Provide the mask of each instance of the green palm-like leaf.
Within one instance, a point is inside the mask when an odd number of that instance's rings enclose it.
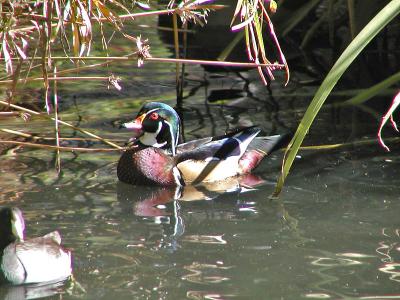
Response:
[[[317,91],[303,118],[300,123],[294,136],[288,146],[286,151],[282,168],[282,172],[279,178],[274,194],[278,195],[280,192],[298,151],[312,123],[323,104],[338,81],[349,66],[366,46],[390,21],[400,13],[400,0],[392,0],[372,19],[354,39],[345,50],[336,62]]]

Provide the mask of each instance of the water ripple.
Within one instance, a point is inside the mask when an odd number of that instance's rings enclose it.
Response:
[[[223,239],[223,235],[188,235],[184,237],[183,236],[182,241],[185,242],[195,243],[206,244],[227,244],[227,241]]]

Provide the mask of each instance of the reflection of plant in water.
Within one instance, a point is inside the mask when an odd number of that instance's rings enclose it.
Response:
[[[320,279],[311,285],[313,291],[306,294],[310,297],[317,297],[318,294],[322,298],[333,298],[348,299],[350,296],[338,292],[338,289],[333,286],[341,283],[343,271],[345,269],[350,269],[354,267],[360,267],[366,263],[361,260],[371,258],[372,256],[359,253],[333,253],[326,251],[319,251],[322,253],[318,256],[310,256],[309,259],[311,260],[310,264],[316,268],[313,268],[313,273],[317,275]],[[347,287],[350,284],[346,282]]]
[[[208,274],[215,271],[218,275],[222,269],[223,271],[233,269],[233,266],[224,266],[222,262],[214,264],[207,264],[196,262],[192,262],[190,265],[184,266],[184,269],[191,272],[188,274],[183,276],[182,279],[190,282],[197,283],[218,283],[229,280],[230,278],[224,276]]]
[[[397,282],[400,282],[400,262],[394,258],[400,254],[400,246],[399,242],[393,242],[381,241],[376,249],[377,253],[382,256],[381,260],[383,263],[383,265],[379,267],[379,271],[390,275],[389,279]],[[382,228],[382,235],[388,238],[392,238],[392,234],[388,233],[386,228]],[[395,238],[400,238],[400,229],[395,229],[393,233]],[[396,250],[397,252],[392,253]]]

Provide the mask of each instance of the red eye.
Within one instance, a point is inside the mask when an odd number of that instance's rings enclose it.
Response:
[[[149,117],[151,118],[149,119],[156,120],[160,117],[159,116],[158,113],[154,112],[152,113],[151,113]]]

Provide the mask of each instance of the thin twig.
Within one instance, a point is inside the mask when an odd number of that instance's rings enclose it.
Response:
[[[91,76],[87,77],[85,76],[79,77],[75,76],[69,77],[65,76],[67,77],[47,77],[48,82],[49,81],[75,81],[79,80],[79,81],[83,80],[94,81],[101,81],[106,80],[104,81],[109,81],[110,77],[98,76]],[[38,78],[18,79],[18,82],[32,82],[39,81],[41,82],[45,79],[42,77],[36,77]],[[0,85],[2,84],[6,84],[11,83],[14,81],[12,80],[2,80],[4,81],[0,81]]]
[[[93,152],[111,152],[120,151],[124,148],[119,149],[107,148],[91,148],[71,147],[59,146],[42,144],[26,142],[7,140],[0,140],[0,144],[11,144],[18,145],[35,148],[46,149],[53,151],[53,150],[66,151]]]
[[[285,64],[273,63],[260,63],[242,62],[220,61],[207,60],[185,59],[165,58],[149,57],[144,60],[151,62],[174,63],[198,64],[205,65],[209,65],[231,67],[242,67],[246,68],[251,67],[275,67],[279,69],[285,68]],[[135,57],[136,53],[135,53],[120,57],[115,57],[110,56],[106,57],[79,57],[75,56],[69,57],[61,57],[59,56],[51,57],[52,60],[80,60],[84,61],[93,60],[107,60],[114,61],[112,60],[123,61],[128,61]],[[36,57],[35,60],[40,60],[41,58]],[[13,60],[17,60],[19,58],[10,58]]]
[[[58,123],[62,124],[69,127],[81,132],[82,133],[97,139],[113,147],[122,150],[120,149],[124,149],[118,145],[92,133],[82,129],[78,127],[73,126],[73,125],[61,120],[58,120]],[[30,114],[42,116],[43,117],[55,121],[55,118],[49,116],[29,109],[13,104],[0,100],[0,104],[2,104],[8,107],[12,107],[12,108],[26,112]]]
[[[361,146],[366,145],[376,144],[378,143],[377,139],[373,138],[375,139],[370,139],[360,140],[352,142],[346,143],[331,144],[323,145],[306,146],[302,146],[298,149],[303,150],[329,150],[347,147]],[[400,137],[395,137],[391,138],[387,138],[386,140],[392,142],[400,142]],[[285,148],[281,150],[285,151]]]
[[[164,15],[170,14],[181,11],[181,9],[168,9],[164,10],[161,10],[145,12],[120,15],[118,17],[119,20],[131,19],[144,17]],[[224,8],[228,6],[222,5],[197,5],[190,7],[185,7],[186,11],[187,10],[210,9],[217,10]],[[37,26],[27,26],[9,30],[13,33],[16,32],[20,32],[33,31],[37,29]],[[48,19],[47,17],[38,15],[29,14],[29,17],[32,17],[32,19],[36,19],[42,21],[47,21]],[[112,22],[108,18],[104,17],[100,18],[91,18],[92,21],[105,22]],[[59,23],[52,23],[51,26],[56,27]],[[67,25],[71,23],[70,21],[64,21],[64,24]],[[79,24],[83,25],[83,23],[75,21],[75,24]],[[51,18],[51,21],[58,21],[54,18]],[[24,13],[24,17],[26,17]]]
[[[75,68],[66,69],[57,72],[58,75],[70,73],[76,73],[80,71],[99,67],[113,63],[116,60],[106,60],[106,61],[89,65],[75,67]],[[0,78],[0,84],[5,83],[7,84],[11,82],[11,79],[6,79],[9,78],[14,78],[13,74],[5,77]],[[25,83],[33,80],[37,80],[41,81],[43,78],[32,77],[28,77],[26,76],[23,81]],[[34,68],[41,67],[41,65],[35,65],[34,67],[30,66],[28,71],[27,73]],[[39,58],[32,57],[30,59],[29,57],[31,64],[34,60],[38,60]],[[54,74],[52,73],[48,73],[48,76],[54,76]],[[90,80],[101,80],[97,78],[95,79],[87,79]],[[86,77],[77,77],[77,79],[81,79]],[[96,78],[92,76],[90,77],[87,78]],[[65,57],[65,59],[69,59],[69,57]],[[69,79],[64,79],[67,80]]]
[[[269,64],[234,62],[204,60],[167,58],[145,57],[144,60],[150,62],[174,63],[175,64],[179,63],[188,64],[196,64],[217,66],[230,67],[256,68],[263,67],[272,67],[275,69],[284,69],[286,65],[277,63]],[[105,62],[97,65],[109,64],[115,61],[127,61],[133,59],[129,56],[122,57],[52,57],[52,60],[63,60],[67,59],[74,60],[105,60]],[[110,77],[98,76],[76,77],[48,77],[47,80],[49,81],[53,80],[64,81],[87,80],[91,80],[96,81],[101,80],[105,80],[109,81]],[[42,77],[34,78],[30,77],[25,79],[18,79],[18,82],[26,82],[39,81],[41,82],[45,79]],[[10,79],[8,80],[1,80],[0,84],[7,84],[15,82]],[[67,73],[66,69],[65,71],[60,71],[58,74]],[[74,70],[76,69],[68,69],[68,73]],[[79,67],[77,69],[82,69],[86,67]],[[32,58],[36,60],[43,58]],[[47,74],[50,76],[53,74]]]
[[[61,159],[59,147],[60,147],[60,132],[59,128],[58,103],[58,99],[57,80],[54,80],[53,85],[53,98],[54,110],[55,126],[56,142],[56,146],[58,147],[56,151],[56,164],[55,162],[57,172],[60,173],[61,171]],[[57,69],[55,65],[54,67],[54,78],[58,77],[57,76]]]
[[[0,131],[7,133],[16,135],[35,140],[52,141],[56,140],[55,139],[54,137],[50,137],[33,135],[28,133],[10,129],[4,128],[0,128]],[[89,138],[69,137],[60,137],[59,140],[62,141],[76,141],[89,142],[98,141],[98,139],[93,138]],[[120,143],[127,141],[124,139],[108,139],[109,141],[111,140],[114,142],[122,142]],[[14,113],[19,115],[19,113],[18,112],[14,112]]]
[[[175,54],[175,58],[178,59],[180,58],[179,40],[178,27],[177,15],[175,12],[173,15],[173,22],[174,44]],[[180,64],[181,63],[177,62],[175,68],[176,68],[175,72],[177,100],[179,104],[180,103],[182,99],[180,91],[181,84],[180,83]]]
[[[5,117],[13,116],[17,116],[21,115],[17,112],[12,111],[9,111],[5,112],[0,112],[0,117],[6,116]]]
[[[114,152],[124,150],[125,148],[118,149],[102,148],[92,148],[70,147],[62,146],[58,147],[53,145],[49,145],[43,144],[26,142],[7,140],[0,140],[0,144],[11,144],[24,146],[34,148],[46,149],[51,151],[56,150],[64,151],[89,152]],[[354,146],[358,146],[372,144],[377,143],[376,139],[369,139],[367,140],[362,140],[349,143],[321,145],[309,146],[303,146],[299,148],[302,150],[330,150],[345,147]],[[394,137],[392,138],[388,138],[387,141],[394,142],[400,142],[400,137]],[[283,152],[286,149],[282,149]]]

